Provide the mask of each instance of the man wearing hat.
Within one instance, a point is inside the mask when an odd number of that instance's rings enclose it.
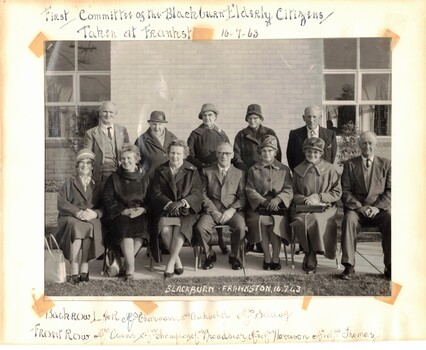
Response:
[[[115,103],[108,101],[104,101],[99,108],[99,125],[88,130],[85,135],[84,142],[84,147],[94,152],[96,161],[93,173],[93,180],[101,183],[102,188],[110,174],[116,171],[118,169],[122,145],[129,142],[129,138],[127,130],[124,126],[114,124],[114,119],[117,115],[117,111]]]
[[[149,127],[145,132],[136,139],[135,144],[139,149],[141,158],[140,161],[141,166],[148,172],[151,170],[151,174],[155,168],[168,160],[167,148],[171,141],[178,138],[164,126],[168,123],[164,112],[160,111],[153,111],[148,121]]]
[[[234,157],[233,164],[238,168],[246,172],[247,172],[250,167],[257,163],[260,159],[260,154],[258,150],[259,146],[266,135],[271,135],[277,137],[275,131],[262,125],[264,118],[262,114],[261,107],[257,104],[252,104],[248,106],[245,119],[249,125],[244,129],[238,132],[235,138],[234,149]],[[278,149],[275,158],[280,162],[282,157],[280,143],[277,138],[277,143]]]
[[[211,103],[207,103],[202,105],[201,111],[199,113],[198,118],[202,119],[203,123],[199,127],[192,131],[188,139],[189,154],[187,160],[199,169],[209,167],[218,163],[217,162],[216,149],[221,142],[229,142],[229,139],[223,130],[219,129],[215,124],[219,112],[215,106]]]
[[[219,144],[216,152],[218,160],[218,164],[201,170],[201,177],[204,189],[203,207],[204,215],[202,215],[195,226],[194,231],[206,254],[206,259],[203,265],[203,269],[209,269],[213,268],[213,264],[216,260],[216,256],[209,244],[215,225],[222,224],[229,225],[231,230],[231,252],[229,255],[229,262],[233,270],[238,270],[242,267],[239,255],[239,247],[245,235],[245,223],[243,211],[246,202],[245,191],[245,173],[231,165],[231,161],[233,156],[233,149],[230,143],[224,142]]]
[[[345,162],[341,180],[343,192],[342,199],[345,209],[345,213],[342,225],[342,264],[346,267],[341,277],[345,280],[350,280],[354,273],[356,242],[357,235],[362,225],[371,225],[378,226],[382,236],[382,246],[384,254],[385,275],[389,280],[391,276],[391,160],[374,155],[377,144],[377,137],[375,133],[370,131],[365,131],[359,137],[358,143],[362,154]]]
[[[286,153],[288,164],[291,170],[294,171],[295,167],[301,163],[305,158],[302,148],[305,140],[310,137],[317,137],[323,139],[325,142],[325,147],[323,153],[322,158],[333,164],[337,153],[337,148],[336,135],[335,131],[324,128],[319,125],[321,117],[321,109],[316,106],[309,106],[305,108],[302,118],[305,123],[303,127],[290,131]]]

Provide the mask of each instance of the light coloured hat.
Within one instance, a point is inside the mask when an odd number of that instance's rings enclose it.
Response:
[[[276,150],[278,150],[278,144],[277,139],[275,136],[271,135],[266,135],[263,139],[259,147],[259,149],[261,149],[265,147],[270,147]]]
[[[208,103],[204,104],[203,104],[200,112],[198,117],[200,118],[198,119],[202,119],[202,117],[203,113],[207,111],[211,111],[215,113],[216,115],[216,117],[219,113],[218,109],[216,108],[214,104]]]
[[[95,159],[95,155],[91,150],[84,148],[78,152],[76,159],[76,164],[83,160],[84,159],[88,159],[93,161],[94,163]]]
[[[306,149],[310,149],[317,150],[323,153],[325,144],[324,140],[323,140],[320,138],[314,137],[310,137],[305,140],[303,144],[303,153]]]

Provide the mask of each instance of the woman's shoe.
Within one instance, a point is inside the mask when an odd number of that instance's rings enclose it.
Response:
[[[175,268],[174,270],[174,274],[178,275],[182,275],[184,271],[183,267],[181,268]]]
[[[281,270],[281,266],[280,262],[276,263],[272,262],[271,267],[272,270]]]
[[[129,281],[134,280],[134,274],[127,273],[126,275],[125,273],[125,278],[124,276],[125,281]]]
[[[71,284],[76,284],[80,283],[80,275],[72,275],[70,281]]]
[[[167,279],[165,278],[170,278],[174,276],[174,275],[173,271],[172,273],[166,272],[164,272],[164,278]]]
[[[81,273],[80,278],[80,282],[89,282],[89,272],[85,273]]]
[[[269,263],[266,263],[264,259],[263,265],[263,269],[269,271],[271,270],[271,265],[273,264]]]

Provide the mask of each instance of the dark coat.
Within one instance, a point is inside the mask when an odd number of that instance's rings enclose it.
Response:
[[[362,157],[360,156],[347,160],[344,164],[344,168],[341,179],[343,193],[342,198],[343,203],[346,208],[354,210],[366,205],[374,206],[382,210],[391,210],[391,161],[385,158],[379,157],[375,155],[372,167],[371,182],[369,188],[365,183],[362,166]]]
[[[276,134],[273,130],[262,125],[261,124],[256,135],[255,135],[251,128],[247,127],[236,134],[234,145],[234,157],[233,162],[234,166],[246,172],[254,165],[260,160],[260,154],[259,147],[263,138],[267,135],[271,135],[277,138],[278,151],[275,157],[278,161],[281,161],[282,154],[280,144],[278,138]]]
[[[102,136],[102,130],[100,126],[95,127],[90,129],[86,132],[84,140],[84,147],[94,152],[96,162],[93,171],[93,179],[97,182],[102,180],[102,165],[104,162],[104,148]],[[114,131],[114,135],[116,151],[116,163],[119,164],[121,153],[121,149],[124,143],[129,143],[129,138],[127,130],[124,126],[113,124]]]
[[[171,141],[178,138],[171,132],[165,129],[165,135],[164,146],[162,146],[158,140],[148,127],[148,130],[136,139],[135,144],[139,149],[141,158],[140,161],[141,166],[145,169],[146,172],[152,171],[159,165],[167,161],[168,161],[167,148]]]
[[[202,123],[199,127],[192,131],[188,139],[189,154],[187,160],[198,168],[202,168],[209,167],[217,163],[216,148],[222,142],[229,142],[229,138],[224,131],[220,129],[215,125],[213,129],[210,129]]]
[[[72,240],[77,230],[87,230],[86,225],[89,225],[89,230],[93,229],[93,238],[89,253],[89,260],[99,257],[103,253],[102,236],[102,226],[100,220],[102,216],[102,212],[99,208],[100,200],[99,186],[93,181],[87,186],[86,192],[80,179],[75,175],[66,180],[58,194],[57,204],[58,212],[58,227],[56,237],[58,243],[66,258],[70,260],[70,255]],[[93,209],[99,216],[89,222],[80,220],[76,216],[79,210]]]
[[[303,145],[304,141],[308,138],[307,133],[307,127],[303,125],[303,127],[290,131],[286,152],[288,165],[292,171],[301,163],[305,160],[305,155],[303,152]],[[333,164],[335,160],[337,152],[337,148],[336,133],[320,126],[319,129],[319,137],[325,141],[324,152],[322,156],[323,159]]]
[[[181,232],[190,243],[192,243],[193,226],[198,218],[198,214],[201,209],[203,198],[203,189],[201,179],[198,171],[193,165],[185,161],[174,178],[169,167],[169,162],[162,164],[156,168],[152,183],[152,190],[151,199],[154,223],[154,229],[151,233],[151,251],[156,262],[158,262],[160,256],[158,243],[159,235],[158,224],[160,220],[167,212],[163,209],[169,202],[173,202],[185,199],[190,207],[188,216],[181,216]]]
[[[148,213],[147,196],[146,196],[149,183],[145,170],[139,168],[135,173],[127,173],[120,167],[116,173],[111,174],[106,183],[103,196],[104,200],[105,215],[105,219],[109,227],[107,240],[106,244],[110,245],[119,244],[121,239],[126,238],[142,237],[149,240],[149,235],[147,232],[147,219]],[[146,209],[147,213],[134,218],[122,215],[123,210],[136,207],[142,207]]]

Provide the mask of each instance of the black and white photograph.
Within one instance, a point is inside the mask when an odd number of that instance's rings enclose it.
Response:
[[[313,39],[182,41],[47,41],[44,46],[46,155],[45,162],[45,214],[46,240],[62,250],[66,270],[60,285],[46,275],[46,296],[212,296],[389,295],[391,274],[391,232],[392,64],[391,37]],[[44,250],[48,258],[52,251]]]

